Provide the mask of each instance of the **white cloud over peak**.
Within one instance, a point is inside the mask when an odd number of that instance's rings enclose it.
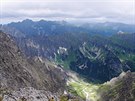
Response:
[[[119,22],[126,23],[135,24],[135,0],[73,0],[48,0],[1,0],[0,3],[0,11],[1,23],[6,23],[8,22],[22,20],[28,18],[39,20],[41,19],[52,20],[65,20],[73,22],[104,22],[108,21],[113,22]]]

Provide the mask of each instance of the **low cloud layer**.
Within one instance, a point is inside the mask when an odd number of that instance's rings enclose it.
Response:
[[[64,20],[72,22],[115,22],[119,22],[126,23],[135,24],[135,0],[73,0],[48,0],[1,0],[1,2],[0,7],[1,5],[0,11],[1,23],[5,23],[9,22],[22,20],[28,18],[35,20],[45,19],[48,20]]]

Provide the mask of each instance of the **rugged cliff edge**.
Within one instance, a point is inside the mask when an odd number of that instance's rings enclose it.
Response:
[[[127,71],[129,72],[124,73],[120,73],[122,74],[118,77],[114,78],[109,82],[108,82],[102,86],[100,88],[98,91],[100,93],[101,97],[100,101],[135,101],[135,73],[133,72]]]
[[[66,79],[65,81],[66,75],[63,70],[59,68],[53,64],[46,60],[42,61],[39,57],[33,60],[29,60],[29,63],[27,60],[21,53],[17,46],[16,47],[15,43],[10,39],[11,38],[2,32],[0,32],[0,95],[8,95],[10,94],[15,95],[13,94],[17,95],[16,93],[12,93],[15,91],[21,92],[20,89],[32,87],[32,91],[31,91],[30,95],[34,90],[34,88],[36,89],[40,89],[54,93],[63,93],[65,89],[65,87]],[[23,95],[26,95],[24,93],[30,91],[31,89],[25,91],[21,94]],[[22,95],[20,94],[17,94],[19,95],[18,97]],[[36,92],[40,92],[37,90],[37,91],[35,90]]]
[[[40,56],[36,58],[38,59],[34,59],[28,62],[28,60],[23,56],[22,55],[20,51],[13,41],[7,36],[4,33],[0,32],[0,82],[1,80],[0,85],[3,87],[8,87],[12,89],[17,89],[23,87],[32,87],[40,89],[45,89],[55,92],[59,89],[61,88],[61,90],[64,88],[66,75],[62,69],[58,68],[58,67],[46,60],[41,60]]]

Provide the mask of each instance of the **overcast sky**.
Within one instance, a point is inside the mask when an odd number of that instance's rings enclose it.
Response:
[[[0,15],[1,21],[0,23],[7,23],[9,22],[22,20],[27,18],[35,20],[45,19],[46,20],[63,20],[73,22],[119,22],[126,23],[135,24],[135,0],[0,0]]]

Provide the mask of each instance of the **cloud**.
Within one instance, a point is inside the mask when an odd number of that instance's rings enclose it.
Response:
[[[135,24],[135,1],[133,0],[116,0],[118,1],[112,0],[73,0],[49,0],[2,0],[1,2],[0,15],[1,19],[1,23],[5,23],[13,21],[13,20],[16,21],[27,18],[35,19],[39,19],[58,20],[63,20],[79,22],[92,22],[90,21],[97,22],[104,22],[108,21],[119,22]]]

